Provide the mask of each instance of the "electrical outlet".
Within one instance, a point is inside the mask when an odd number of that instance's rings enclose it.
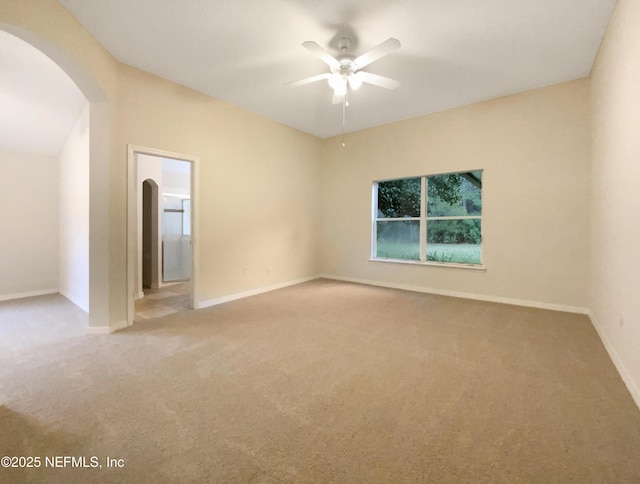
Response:
[[[619,317],[619,326],[622,327],[624,326],[624,315],[621,313]]]
[[[266,272],[268,273],[266,274],[271,274],[272,267],[270,266],[268,266]]]
[[[248,275],[248,267],[246,266],[244,266],[243,272],[245,276]]]

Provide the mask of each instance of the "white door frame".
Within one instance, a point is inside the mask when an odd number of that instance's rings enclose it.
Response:
[[[198,240],[199,230],[197,213],[199,208],[199,157],[129,144],[127,144],[127,165],[128,179],[127,204],[127,325],[132,326],[135,315],[135,304],[134,300],[138,288],[134,286],[135,276],[138,269],[138,230],[137,215],[139,188],[137,184],[137,154],[141,154],[173,159],[191,163],[190,177],[191,191],[191,234],[192,260],[191,281],[192,285],[191,296],[191,307],[196,310],[199,306],[198,288],[199,282],[199,247]]]

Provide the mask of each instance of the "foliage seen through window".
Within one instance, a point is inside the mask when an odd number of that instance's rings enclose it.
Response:
[[[476,265],[481,264],[481,247],[482,237],[481,226],[482,204],[482,171],[476,171],[400,179],[375,183],[374,210],[374,246],[373,253],[375,258],[458,263]]]

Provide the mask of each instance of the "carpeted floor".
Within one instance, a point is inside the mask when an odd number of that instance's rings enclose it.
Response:
[[[320,280],[198,311],[190,311],[141,322],[114,335],[84,336],[73,334],[66,339],[0,347],[0,455],[42,457],[41,468],[0,470],[0,482],[346,482],[500,482],[613,483],[640,482],[640,414],[586,316],[405,292],[325,280]],[[103,468],[46,467],[44,458],[57,456],[96,457]],[[122,459],[123,468],[106,468],[106,457]],[[33,331],[38,322],[29,321],[24,331]]]

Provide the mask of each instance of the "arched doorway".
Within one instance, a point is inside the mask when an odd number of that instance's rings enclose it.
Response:
[[[0,93],[3,99],[0,114],[0,184],[0,217],[5,227],[12,227],[5,235],[0,254],[0,299],[10,300],[59,293],[87,314],[89,309],[89,190],[90,137],[88,101],[78,87],[58,65],[36,48],[7,32],[0,31],[0,71],[4,73]]]
[[[89,152],[89,163],[90,173],[88,183],[89,200],[88,253],[89,260],[88,293],[89,324],[87,333],[104,333],[114,329],[113,320],[122,320],[127,308],[122,308],[120,318],[112,306],[109,275],[110,270],[109,189],[109,165],[111,142],[110,132],[111,106],[99,83],[61,47],[35,33],[15,25],[0,23],[0,29],[24,41],[45,55],[62,69],[82,92],[89,103],[88,113],[90,129]]]

